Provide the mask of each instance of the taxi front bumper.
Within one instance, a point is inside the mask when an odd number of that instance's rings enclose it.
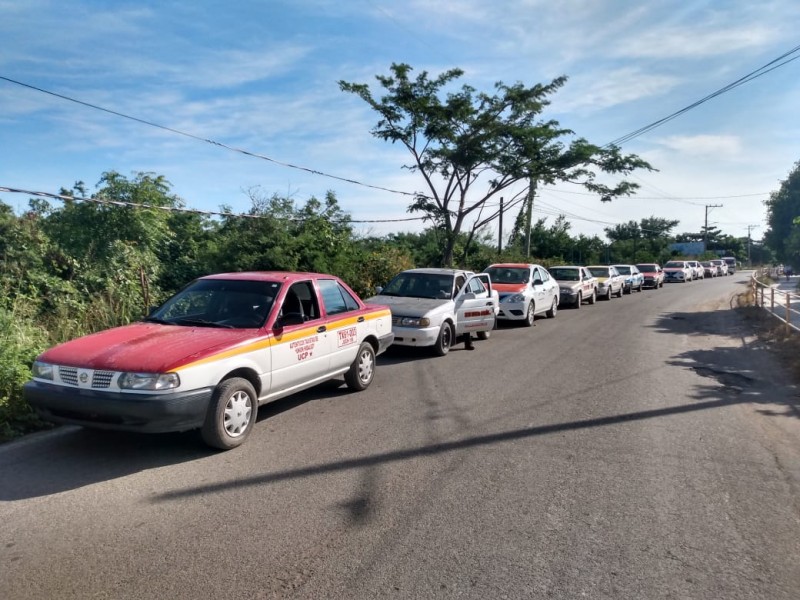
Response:
[[[23,387],[24,397],[43,419],[56,423],[73,424],[92,428],[153,433],[184,431],[202,427],[214,388],[205,388],[165,394],[146,394],[120,393],[68,387],[29,380]]]
[[[427,346],[433,346],[436,342],[438,338],[441,326],[433,326],[424,328],[406,327],[394,325],[392,329],[394,336],[393,345],[418,347]]]

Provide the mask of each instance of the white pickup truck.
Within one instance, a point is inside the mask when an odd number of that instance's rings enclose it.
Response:
[[[395,345],[408,346],[431,347],[436,356],[443,356],[465,333],[475,333],[479,339],[487,339],[495,325],[499,308],[499,293],[492,289],[490,276],[456,269],[426,268],[403,271],[396,276],[375,296],[365,301],[388,306],[392,313],[392,328]]]

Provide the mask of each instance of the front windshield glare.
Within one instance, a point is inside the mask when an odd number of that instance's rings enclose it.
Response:
[[[485,272],[490,275],[491,280],[493,283],[504,284],[512,284],[527,283],[529,280],[529,270],[526,268],[515,268],[511,267],[507,268],[499,267],[489,267]]]
[[[147,317],[147,321],[176,325],[233,328],[260,328],[268,316],[281,285],[277,282],[234,280],[200,279],[190,284],[171,298]]]
[[[453,295],[453,276],[445,274],[417,273],[406,272],[398,275],[381,291],[382,295],[431,299],[451,299]]]

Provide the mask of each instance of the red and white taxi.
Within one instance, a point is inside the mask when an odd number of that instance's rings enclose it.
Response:
[[[515,263],[490,264],[483,272],[490,276],[492,284],[499,293],[499,309],[498,320],[519,321],[526,326],[532,326],[536,315],[545,315],[551,319],[556,316],[560,299],[560,289],[558,283],[553,279],[545,268],[537,264]]]
[[[335,276],[309,273],[253,272],[212,275],[195,280],[140,322],[96,333],[57,346],[38,356],[33,366],[33,379],[23,387],[26,400],[47,420],[97,428],[149,432],[181,431],[200,428],[204,441],[215,448],[230,449],[243,443],[256,422],[258,406],[342,375],[350,389],[365,390],[374,379],[375,357],[392,344],[391,313],[387,307],[365,304],[348,286]]]

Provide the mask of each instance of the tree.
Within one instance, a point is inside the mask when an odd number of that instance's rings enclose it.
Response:
[[[764,244],[773,251],[777,260],[786,264],[800,265],[800,224],[797,219],[800,214],[800,161],[795,164],[793,169],[786,180],[782,181],[779,190],[772,193],[766,202],[768,229],[764,237]]]
[[[560,127],[557,121],[540,119],[541,112],[550,102],[549,97],[566,83],[567,78],[562,76],[545,85],[539,84],[527,87],[521,83],[509,86],[498,81],[493,95],[478,92],[467,84],[452,92],[444,93],[464,72],[459,69],[451,69],[432,79],[423,71],[413,81],[410,77],[412,69],[408,64],[391,64],[391,75],[375,77],[386,94],[377,101],[367,85],[339,81],[340,88],[363,99],[381,117],[371,132],[375,137],[405,146],[412,156],[412,163],[404,167],[421,175],[428,193],[417,193],[408,210],[424,214],[445,233],[441,264],[452,265],[458,235],[471,218],[471,230],[475,231],[499,217],[499,209],[487,206],[489,200],[520,181],[527,181],[532,189],[537,185],[564,182],[579,183],[606,201],[618,196],[630,194],[639,186],[624,180],[612,187],[596,181],[597,172],[626,175],[639,168],[652,169],[648,163],[634,155],[622,155],[617,147],[599,147],[579,138],[566,142],[575,132]]]

